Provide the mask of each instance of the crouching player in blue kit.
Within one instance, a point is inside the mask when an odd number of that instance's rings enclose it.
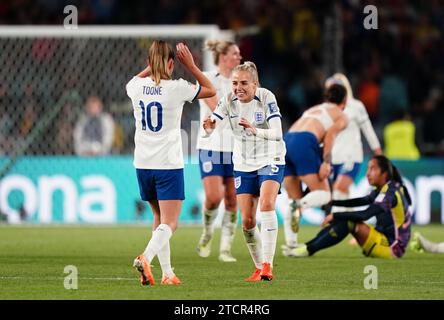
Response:
[[[163,41],[154,41],[149,50],[148,67],[132,79],[126,86],[127,94],[131,99],[134,111],[135,123],[135,141],[134,162],[142,200],[149,202],[154,215],[154,219],[152,236],[144,252],[135,259],[133,265],[140,273],[140,280],[142,285],[154,285],[155,281],[151,271],[150,264],[156,255],[159,260],[163,274],[161,284],[176,285],[182,283],[171,268],[169,239],[177,227],[178,220],[184,198],[183,154],[180,127],[183,106],[186,101],[191,102],[197,98],[207,98],[215,95],[216,91],[209,80],[195,64],[188,47],[181,43],[177,44],[177,57],[184,66],[198,81],[199,85],[192,84],[182,79],[172,80],[175,54],[170,45]]]
[[[333,200],[333,205],[344,207],[356,207],[370,205],[364,211],[344,212],[336,212],[327,216],[322,224],[323,228],[314,239],[297,248],[292,250],[292,257],[304,257],[313,255],[318,251],[332,246],[338,243],[351,233],[363,250],[363,254],[367,256],[390,259],[391,258],[401,258],[404,254],[410,238],[411,215],[408,208],[411,203],[410,196],[397,169],[386,156],[376,155],[368,162],[367,177],[369,183],[376,188],[367,197],[345,200]],[[375,228],[363,222],[374,216],[376,219]]]
[[[269,281],[273,279],[272,269],[278,231],[278,223],[275,208],[276,197],[280,191],[280,186],[283,179],[286,148],[282,137],[281,116],[274,94],[265,88],[260,88],[256,66],[251,62],[247,62],[234,68],[232,75],[232,92],[222,98],[212,116],[206,119],[203,125],[206,132],[210,134],[223,119],[227,118],[235,138],[234,143],[233,158],[236,194],[241,213],[244,236],[251,256],[256,268],[253,274],[244,280],[254,282],[264,280]],[[258,201],[261,213],[261,232],[256,225],[256,212]]]

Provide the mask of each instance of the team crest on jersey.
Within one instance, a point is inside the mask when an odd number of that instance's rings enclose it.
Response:
[[[272,114],[278,112],[278,108],[276,103],[274,102],[270,102],[272,103],[268,103],[269,113]]]
[[[206,173],[208,173],[212,171],[213,167],[212,162],[210,161],[206,161],[208,162],[204,162],[202,166],[203,167],[203,171]]]
[[[263,124],[265,120],[265,116],[263,112],[261,111],[257,111],[259,112],[255,112],[254,117],[256,125],[257,124]]]
[[[235,184],[235,188],[238,189],[241,185],[241,177],[239,176],[240,177],[236,177],[234,180]]]

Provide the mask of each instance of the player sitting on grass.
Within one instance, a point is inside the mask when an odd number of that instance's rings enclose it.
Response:
[[[343,207],[356,207],[369,205],[366,210],[351,212],[336,212],[327,216],[322,224],[324,228],[320,231],[316,237],[303,245],[292,250],[292,256],[299,257],[311,256],[320,250],[336,245],[351,233],[363,250],[364,255],[373,257],[386,258],[399,258],[404,255],[410,236],[411,215],[409,211],[411,200],[408,192],[397,169],[386,156],[376,155],[368,162],[367,177],[370,184],[376,188],[367,197],[344,200],[334,200],[331,204]],[[376,217],[376,227],[371,226],[363,222],[374,216]]]

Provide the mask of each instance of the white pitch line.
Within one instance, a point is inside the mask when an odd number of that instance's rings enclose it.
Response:
[[[0,280],[45,280],[50,281],[59,280],[63,280],[66,278],[62,277],[52,277],[54,278],[48,277],[44,278],[36,277],[30,277],[10,276],[12,277],[4,276],[0,276]],[[87,280],[108,281],[136,281],[139,279],[135,278],[123,278],[119,277],[115,278],[108,277],[78,277],[78,280]]]

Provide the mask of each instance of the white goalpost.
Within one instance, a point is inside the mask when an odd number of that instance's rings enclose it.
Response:
[[[92,200],[81,185],[83,180],[74,180],[89,171],[90,165],[85,164],[85,160],[70,162],[69,157],[75,155],[73,133],[76,123],[88,97],[97,95],[103,102],[105,111],[112,114],[116,127],[111,155],[131,157],[134,146],[134,123],[131,105],[125,91],[125,85],[133,76],[145,68],[148,50],[153,40],[158,39],[167,41],[173,45],[178,42],[185,42],[191,50],[197,65],[203,70],[209,70],[214,68],[210,51],[204,50],[205,40],[221,39],[234,40],[234,33],[221,30],[215,25],[195,25],[85,26],[81,25],[76,29],[66,29],[61,26],[0,26],[0,120],[0,218],[6,215],[10,221],[17,221],[19,216],[30,216],[34,221],[53,222],[56,215],[61,222],[92,221],[131,221],[134,210],[134,198],[124,198],[133,184],[124,174],[112,178],[118,197],[112,204],[87,208],[81,194]],[[42,183],[57,166],[57,175],[74,179],[70,183],[53,182],[50,188]],[[189,130],[191,119],[198,119],[198,107],[184,108],[183,123],[184,130]],[[181,64],[177,62],[173,76],[195,82]],[[116,168],[113,173],[120,174]]]

